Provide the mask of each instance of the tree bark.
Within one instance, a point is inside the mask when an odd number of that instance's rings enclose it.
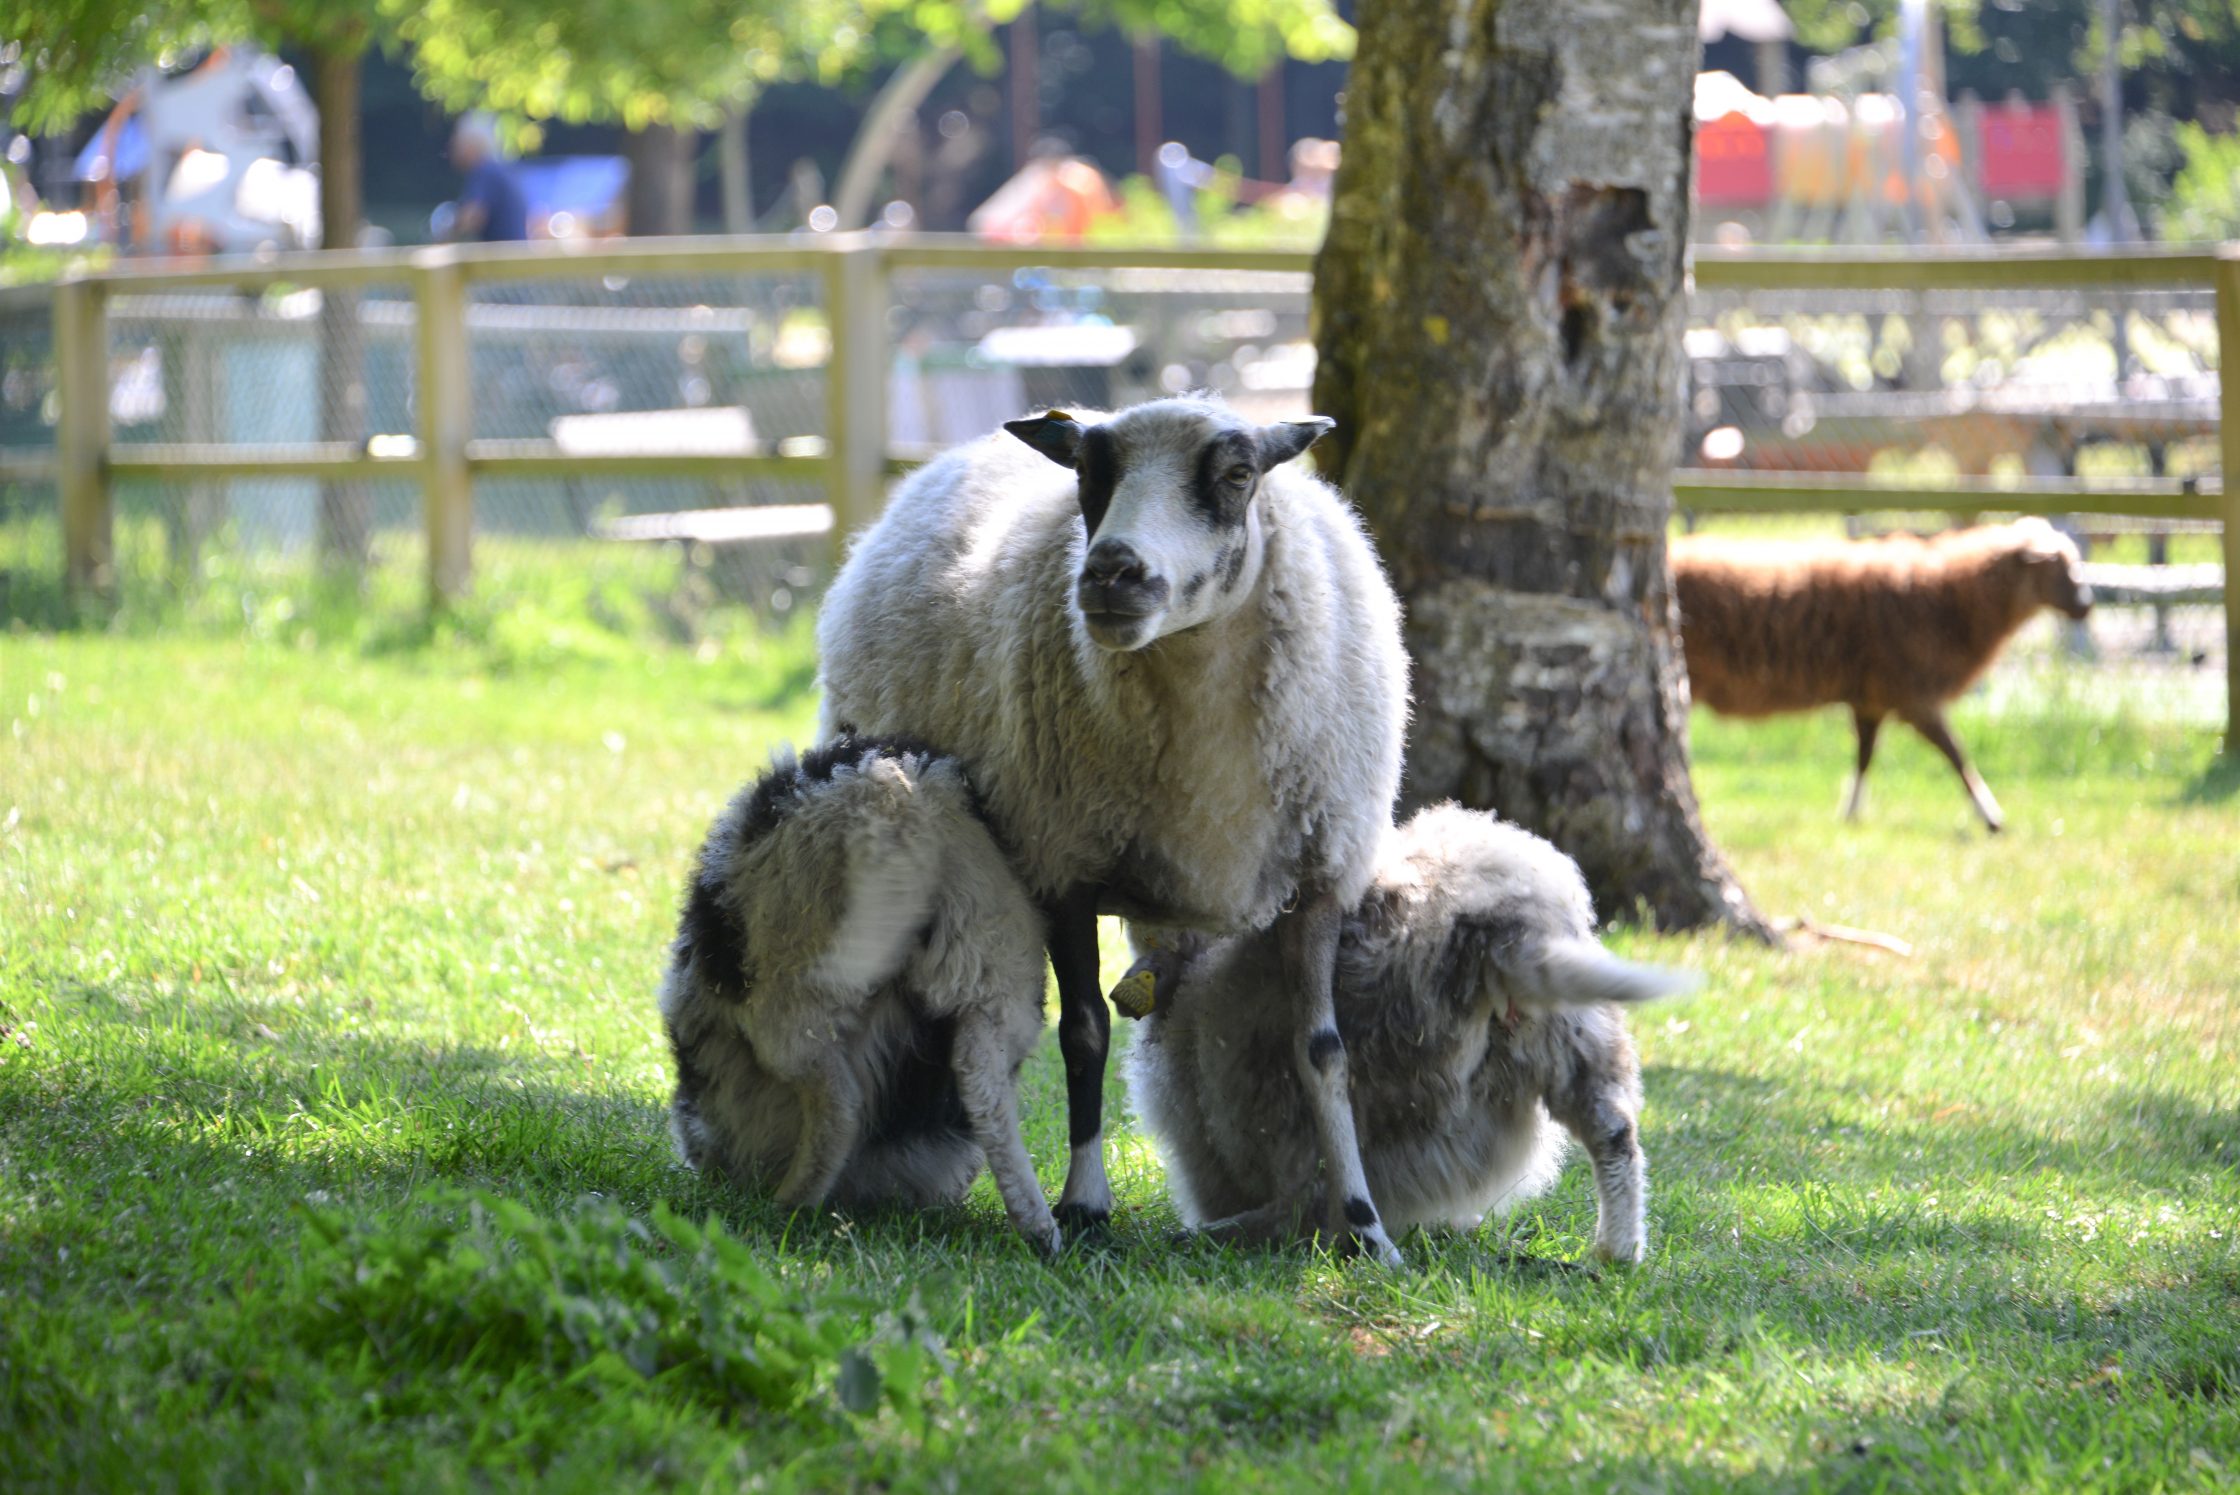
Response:
[[[627,193],[628,233],[633,236],[673,236],[692,232],[694,191],[693,170],[697,131],[656,124],[628,134],[624,140],[630,171]]]
[[[312,49],[313,89],[319,112],[320,195],[322,247],[344,251],[356,247],[363,219],[361,124],[361,47],[353,41],[343,41]],[[321,440],[360,443],[366,439],[367,395],[357,293],[330,286],[322,292],[318,328],[318,431]],[[372,504],[370,487],[360,481],[332,481],[321,484],[317,524],[319,562],[327,569],[346,576],[362,577],[371,555]]]
[[[1696,34],[1692,0],[1610,0],[1589,24],[1571,9],[1527,0],[1362,0],[1331,231],[1316,266],[1317,409],[1340,423],[1318,451],[1372,525],[1407,606],[1416,702],[1403,798],[1412,805],[1450,797],[1497,811],[1547,835],[1581,862],[1603,911],[1677,928],[1723,923],[1762,935],[1767,928],[1704,833],[1689,778],[1684,677],[1665,550],[1680,424],[1682,330]]]

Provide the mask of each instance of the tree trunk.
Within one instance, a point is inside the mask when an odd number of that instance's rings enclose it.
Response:
[[[748,144],[748,105],[741,104],[726,117],[717,134],[718,154],[718,173],[723,229],[726,234],[739,235],[751,232],[753,228],[751,177]]]
[[[1498,811],[1547,835],[1580,861],[1604,911],[1678,928],[1724,922],[1758,934],[1766,927],[1703,832],[1688,773],[1685,684],[1665,552],[1679,424],[1695,31],[1693,0],[1613,0],[1589,26],[1568,9],[1520,0],[1475,0],[1458,11],[1423,0],[1362,0],[1331,233],[1317,261],[1315,410],[1339,422],[1318,453],[1370,520],[1408,609],[1415,701],[1404,798],[1413,805],[1449,797]]]
[[[847,154],[833,196],[837,227],[842,230],[863,229],[872,219],[876,190],[894,155],[900,130],[915,125],[916,111],[962,55],[960,47],[936,47],[920,53],[899,67],[881,86],[858,127]]]
[[[320,118],[319,149],[322,247],[345,251],[356,246],[363,219],[360,86],[362,49],[344,41],[312,51],[313,87]],[[330,286],[322,292],[318,328],[318,408],[320,440],[361,444],[366,439],[367,395],[357,293]],[[372,504],[370,487],[361,481],[331,481],[321,484],[317,524],[317,549],[322,566],[344,576],[362,577],[371,554]]]
[[[630,171],[627,193],[628,232],[633,236],[672,236],[692,232],[694,191],[693,170],[697,132],[658,124],[627,134],[624,145]]]

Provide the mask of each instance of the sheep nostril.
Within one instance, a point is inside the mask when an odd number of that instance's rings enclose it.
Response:
[[[1084,561],[1083,580],[1105,587],[1120,582],[1140,582],[1147,578],[1147,569],[1142,559],[1131,547],[1116,541],[1103,541],[1091,548]]]

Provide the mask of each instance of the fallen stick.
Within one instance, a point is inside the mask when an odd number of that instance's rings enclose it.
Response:
[[[1825,941],[1859,944],[1902,958],[1911,958],[1914,952],[1909,943],[1890,935],[1838,925],[1823,924],[1806,915],[1775,920],[1775,931],[1784,933],[1795,931],[1805,933]]]

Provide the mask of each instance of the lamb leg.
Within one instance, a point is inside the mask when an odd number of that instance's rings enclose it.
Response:
[[[1866,777],[1874,756],[1877,737],[1883,719],[1880,714],[1871,714],[1855,708],[1854,713],[1857,738],[1857,758],[1855,775],[1850,788],[1844,814],[1846,821],[1857,821],[1862,807]]]
[[[1015,1079],[992,1019],[975,1013],[959,1021],[952,1061],[964,1107],[1014,1229],[1046,1254],[1055,1254],[1061,1243],[1060,1229],[1044,1196],[1020,1129]]]
[[[1084,884],[1046,905],[1047,945],[1059,990],[1059,1045],[1067,1080],[1070,1155],[1068,1174],[1055,1217],[1069,1231],[1075,1233],[1108,1223],[1113,1202],[1102,1153],[1102,1106],[1110,1021],[1100,982],[1096,911],[1100,890]]]
[[[791,1163],[776,1193],[779,1204],[789,1209],[819,1206],[827,1199],[860,1138],[863,1109],[861,1088],[846,1054],[827,1048],[814,1055],[803,1072],[785,1077],[794,1084],[802,1103],[802,1120]]]
[[[1550,1109],[1589,1155],[1596,1183],[1599,1210],[1592,1254],[1600,1261],[1627,1264],[1640,1262],[1645,1254],[1646,1163],[1639,1141],[1634,1106],[1620,1092],[1598,1087],[1591,1090],[1575,1104],[1554,1103]]]
[[[1336,1024],[1333,982],[1342,911],[1334,894],[1318,890],[1310,895],[1303,890],[1295,910],[1279,918],[1278,929],[1285,980],[1294,1000],[1295,1068],[1313,1118],[1328,1191],[1329,1228],[1336,1239],[1350,1235],[1385,1266],[1398,1267],[1403,1259],[1385,1230],[1371,1199],[1351,1106],[1345,1048]]]
[[[1909,715],[1905,719],[1946,757],[1959,775],[1974,805],[1989,831],[1996,833],[2002,829],[2003,817],[1999,806],[1987,786],[1970,764],[1939,709],[1929,708]]]

